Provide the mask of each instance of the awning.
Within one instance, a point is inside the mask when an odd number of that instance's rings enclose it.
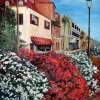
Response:
[[[36,45],[53,45],[53,43],[51,39],[44,38],[38,37],[31,37],[32,44],[33,43]]]

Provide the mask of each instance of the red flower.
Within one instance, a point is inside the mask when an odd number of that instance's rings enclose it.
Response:
[[[71,73],[68,71],[70,70],[66,70],[63,74],[62,79],[67,81],[71,79],[72,77]]]
[[[20,48],[19,53],[18,51],[18,56],[22,58],[27,59],[31,61],[33,58],[33,57],[35,54],[33,51],[27,48]]]
[[[46,94],[44,94],[43,100],[66,100],[70,98],[70,100],[86,100],[85,98],[89,96],[89,90],[87,84],[85,80],[80,74],[79,70],[72,64],[71,63],[68,58],[63,55],[54,53],[55,52],[49,52],[51,53],[44,55],[46,54],[37,54],[33,57],[32,64],[34,64],[39,70],[44,72],[46,74],[49,81],[50,87],[51,87]]]

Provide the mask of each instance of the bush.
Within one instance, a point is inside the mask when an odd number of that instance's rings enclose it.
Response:
[[[48,83],[48,81],[44,74],[39,72],[35,66],[31,65],[28,61],[24,60],[22,60],[17,56],[16,55],[16,54],[11,52],[7,52],[0,50],[0,100],[39,100],[43,97],[43,93],[47,92],[48,88],[49,88]]]
[[[21,58],[23,58],[27,60],[31,61],[33,57],[35,54],[31,49],[25,48],[20,48],[19,53],[18,51],[18,56]]]
[[[57,54],[53,52],[51,52],[47,54],[37,54],[37,55],[33,57],[33,59],[31,63],[36,66],[37,66],[37,68],[41,71],[45,73],[49,81],[49,83],[51,87],[45,95],[44,94],[43,100],[65,100],[70,99],[70,100],[74,99],[79,100],[85,100],[89,95],[89,90],[87,84],[85,80],[80,74],[79,70],[74,66],[72,65],[68,59],[68,58],[61,54]]]
[[[72,53],[68,55],[70,59],[71,59],[73,64],[79,69],[82,76],[86,79],[87,83],[90,88],[91,92],[90,90],[91,94],[94,94],[95,90],[96,88],[97,90],[97,80],[96,80],[93,78],[94,74],[98,72],[97,68],[93,65],[92,64],[91,60],[90,60],[85,52],[81,51],[80,52],[78,51],[73,53]]]

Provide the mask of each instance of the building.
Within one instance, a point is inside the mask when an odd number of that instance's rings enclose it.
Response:
[[[54,20],[55,12],[55,8],[56,10],[55,4],[51,1],[53,0],[33,0],[35,1],[35,5],[39,12],[41,12],[41,14],[45,16],[51,20]]]
[[[61,43],[60,40],[61,42],[60,35],[60,14],[59,14],[55,11],[56,7],[54,3],[50,0],[37,0],[36,6],[39,11],[40,12],[44,15],[51,20],[51,29],[52,33],[53,47],[53,51],[58,52],[61,50],[61,46],[60,43]]]
[[[47,51],[52,50],[52,46],[53,44],[51,34],[51,17],[50,19],[51,15],[49,18],[49,14],[47,17],[46,15],[42,13],[44,11],[40,11],[41,7],[39,9],[39,6],[37,5],[40,0],[23,0],[19,0],[19,2],[13,2],[12,0],[10,1],[11,0],[7,0],[4,2],[8,5],[17,13],[17,10],[16,3],[18,3],[18,17],[19,21],[18,19],[19,26],[18,24],[20,35],[20,41],[24,41],[19,44],[23,47],[30,48],[34,50],[35,51]],[[41,0],[42,1],[44,0]]]
[[[72,49],[79,49],[80,47],[80,34],[81,30],[79,26],[73,22],[70,23],[72,24],[71,31],[71,36],[69,44],[69,48]]]
[[[60,19],[61,23],[61,34],[60,32],[61,40],[61,46],[62,52],[67,51],[65,50],[69,50],[69,40],[71,36],[71,27],[70,23],[71,25],[70,18],[66,16],[61,16],[61,21]]]
[[[54,19],[52,22],[52,38],[54,43],[53,48],[54,51],[56,52],[60,52],[61,50],[61,40],[60,33],[61,31],[60,18],[61,17],[60,14],[59,15],[56,11]]]
[[[62,51],[70,50],[79,49],[80,45],[80,41],[79,43],[80,39],[80,31],[81,31],[79,26],[74,23],[68,16],[62,16],[61,19],[61,38],[62,36],[61,43]]]

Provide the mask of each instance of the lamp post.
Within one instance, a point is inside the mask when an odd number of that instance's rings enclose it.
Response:
[[[88,11],[88,16],[89,14],[88,19],[88,50],[87,53],[89,57],[90,55],[90,20],[91,10],[92,4],[92,0],[85,0],[87,1]]]

